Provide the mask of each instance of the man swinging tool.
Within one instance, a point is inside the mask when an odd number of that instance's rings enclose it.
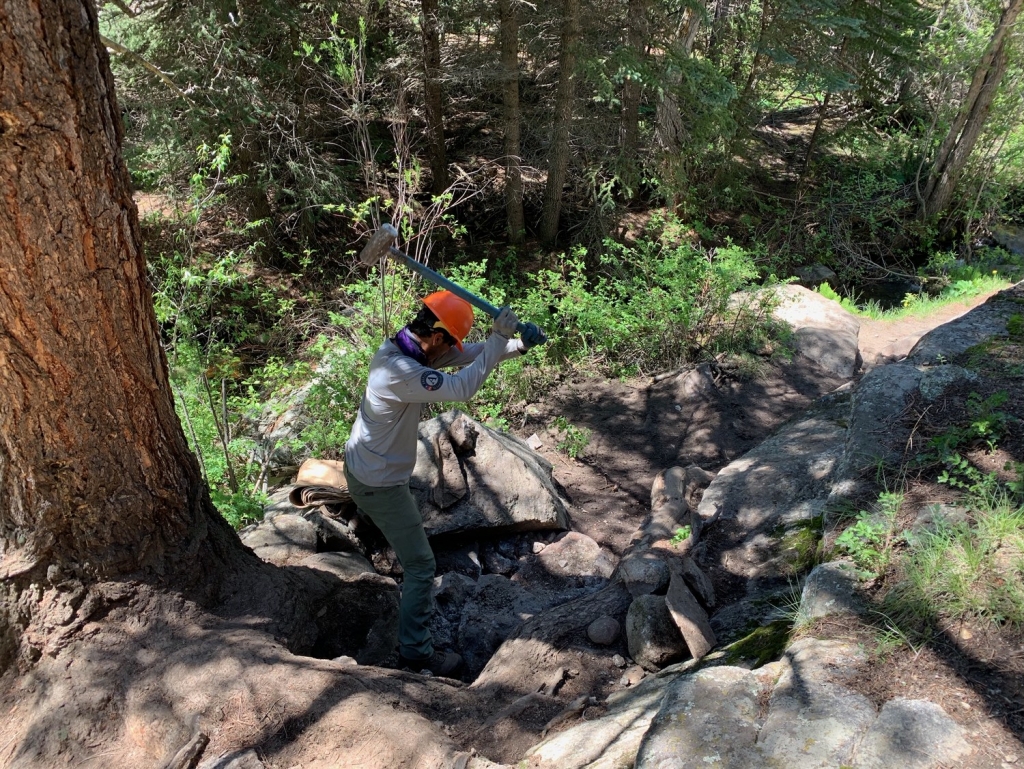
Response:
[[[400,665],[419,672],[425,669],[442,676],[452,676],[463,663],[459,654],[435,651],[427,624],[431,615],[430,596],[436,562],[425,533],[422,518],[408,485],[416,459],[417,432],[422,403],[467,400],[477,392],[489,374],[501,360],[520,355],[547,339],[535,324],[521,324],[508,306],[497,312],[490,335],[484,343],[462,344],[474,321],[471,305],[446,289],[426,296],[418,314],[390,340],[384,342],[371,361],[366,390],[345,451],[345,470],[349,491],[361,512],[376,524],[395,551],[404,572],[399,619]],[[443,373],[437,369],[464,365],[457,373]],[[512,338],[521,326],[520,340]]]

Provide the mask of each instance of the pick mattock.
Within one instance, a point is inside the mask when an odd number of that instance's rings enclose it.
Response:
[[[366,266],[371,266],[387,255],[404,263],[411,269],[429,281],[440,287],[449,291],[473,305],[493,318],[497,317],[501,310],[489,302],[472,293],[396,248],[393,244],[399,233],[390,223],[385,223],[372,236],[359,255],[359,261]],[[527,331],[527,325],[521,321],[517,325],[517,331],[520,335]],[[547,341],[546,334],[541,330],[541,345]]]

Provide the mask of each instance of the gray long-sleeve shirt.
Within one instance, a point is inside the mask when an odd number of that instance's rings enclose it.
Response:
[[[421,364],[405,354],[390,340],[384,343],[371,360],[366,390],[345,451],[345,464],[356,479],[371,487],[397,486],[408,481],[415,465],[417,433],[422,403],[467,400],[477,392],[490,372],[500,361],[520,354],[518,342],[492,333],[484,343],[465,344],[462,353],[454,347],[434,363],[438,368],[465,365],[459,372],[448,374]]]

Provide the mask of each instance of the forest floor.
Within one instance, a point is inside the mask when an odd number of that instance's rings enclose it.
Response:
[[[210,758],[232,745],[253,745],[264,767],[341,765],[379,767],[428,765],[444,748],[437,735],[442,734],[456,747],[505,764],[518,765],[527,749],[538,742],[546,724],[570,701],[587,694],[599,702],[626,685],[611,658],[614,651],[628,657],[624,644],[592,655],[585,650],[559,649],[575,659],[558,694],[510,717],[500,717],[511,701],[530,693],[536,670],[510,670],[501,695],[403,672],[293,656],[264,636],[180,605],[160,609],[158,598],[151,609],[142,599],[114,608],[102,624],[90,623],[94,635],[81,652],[57,657],[48,683],[12,680],[0,696],[0,766],[51,766],[56,755],[64,766],[157,766],[152,757],[189,736],[161,732],[176,721],[156,694],[164,690],[179,698],[185,711],[203,697],[228,703],[204,757]],[[572,527],[619,555],[625,552],[650,510],[650,485],[660,470],[693,464],[718,472],[845,381],[827,374],[805,359],[774,356],[758,366],[734,367],[726,360],[710,367],[715,387],[693,389],[691,378],[565,381],[541,401],[530,405],[515,432],[526,439],[535,433],[573,507]],[[1012,769],[1024,763],[1024,636],[993,623],[938,623],[939,633],[926,644],[894,643],[866,620],[817,625],[801,630],[825,637],[854,639],[870,654],[871,663],[855,682],[856,689],[879,704],[898,696],[933,700],[964,727],[976,753],[958,765],[972,769]],[[968,303],[943,308],[928,317],[861,323],[862,354],[868,360],[892,342],[942,324],[986,299],[979,296]],[[924,434],[961,419],[966,392],[955,392],[919,426]],[[921,478],[910,480],[905,494],[918,504],[952,500],[949,488]],[[971,457],[979,462],[1024,461],[1024,435],[1018,425],[1001,448],[1005,455]],[[590,436],[576,459],[559,447],[568,437],[553,427],[556,415]],[[1024,417],[1024,395],[1017,381],[992,375],[984,385],[1014,393],[1005,409]],[[711,573],[720,606],[730,604],[743,585]],[[80,668],[94,657],[101,661],[96,680],[83,680]],[[132,695],[123,707],[114,692],[131,684]],[[583,719],[601,712],[599,704],[582,712]],[[74,717],[87,725],[79,736]]]

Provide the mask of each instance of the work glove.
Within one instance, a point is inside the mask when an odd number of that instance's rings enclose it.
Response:
[[[492,331],[507,339],[511,338],[516,333],[519,320],[511,308],[506,306],[501,309],[498,315],[494,320]]]
[[[527,323],[525,328],[520,337],[520,348],[524,353],[533,347],[547,342],[547,338],[545,332],[540,327],[533,323]]]

